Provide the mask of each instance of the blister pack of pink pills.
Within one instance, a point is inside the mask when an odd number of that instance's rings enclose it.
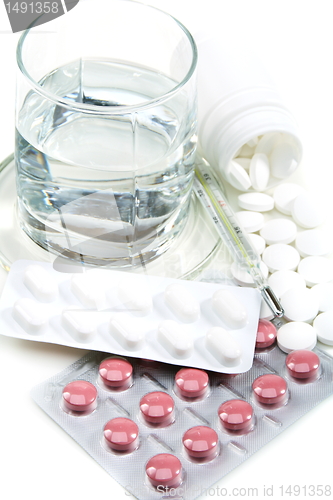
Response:
[[[89,354],[34,389],[32,395],[37,404],[71,436],[118,482],[135,497],[141,500],[169,498],[192,500],[241,463],[322,400],[333,393],[332,377],[333,359],[318,349],[294,351],[286,355],[275,344],[255,356],[251,370],[242,374],[229,375],[132,358],[123,358],[97,353]]]
[[[78,267],[78,273],[66,273],[55,270],[51,263],[46,263],[20,260],[14,263],[9,273],[0,302],[0,331],[4,335],[77,347],[86,346],[90,349],[177,364],[181,361],[183,365],[231,373],[239,373],[248,370],[252,366],[261,299],[260,294],[253,289],[159,277],[104,269],[86,269]]]

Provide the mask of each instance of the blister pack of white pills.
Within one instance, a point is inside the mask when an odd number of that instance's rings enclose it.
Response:
[[[257,290],[208,283],[180,280],[102,269],[85,270],[78,266],[78,273],[65,273],[56,271],[50,263],[26,261],[16,261],[9,272],[0,303],[0,331],[4,335],[77,347],[135,356],[170,363],[178,363],[181,358],[183,365],[231,373],[248,371],[252,364],[261,298]]]
[[[32,395],[37,404],[89,453],[109,474],[135,497],[141,500],[169,498],[191,500],[203,494],[214,484],[321,401],[333,393],[332,376],[333,359],[318,349],[294,351],[286,355],[278,347],[272,338],[273,344],[256,355],[251,370],[242,374],[229,375],[131,358],[122,358],[101,353],[90,353],[60,373],[33,389]],[[260,336],[260,345],[268,344]]]

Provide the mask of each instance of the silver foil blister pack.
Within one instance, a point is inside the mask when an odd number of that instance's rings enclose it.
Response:
[[[252,364],[261,299],[259,293],[254,289],[211,283],[196,282],[104,269],[87,269],[77,266],[75,272],[59,272],[49,263],[22,260],[14,263],[8,275],[0,303],[0,330],[2,334],[24,339],[47,342],[137,357],[231,373],[239,373],[248,370]]]
[[[255,355],[253,367],[245,373],[230,375],[132,358],[121,358],[100,352],[88,354],[58,374],[33,389],[32,396],[36,403],[89,453],[110,475],[135,497],[141,500],[164,498],[194,499],[276,436],[325,398],[333,393],[332,375],[333,369],[332,358],[317,348],[304,354],[318,360],[307,372],[303,362],[293,363],[290,357],[302,351],[295,351],[287,356],[275,345]],[[78,395],[69,388],[77,383],[93,387],[98,397],[85,402],[80,411],[75,411],[83,401],[68,398]],[[128,364],[133,371],[122,378],[114,371],[106,372],[104,368],[109,362]],[[125,421],[126,427],[113,427]]]

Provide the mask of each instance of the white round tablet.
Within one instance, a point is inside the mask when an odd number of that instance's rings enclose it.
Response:
[[[237,162],[237,163],[247,171],[249,171],[251,159],[249,158],[241,157],[237,157],[236,159],[235,157],[233,161]]]
[[[259,255],[261,255],[265,249],[266,245],[266,243],[265,241],[260,235],[251,233],[252,234],[248,234],[248,239],[258,254]]]
[[[250,178],[248,174],[245,170],[240,164],[233,160],[234,161],[231,161],[229,166],[230,172],[229,170],[230,180],[231,184],[237,189],[244,191],[245,191],[251,187],[251,182]]]
[[[263,135],[259,140],[257,145],[255,148],[255,153],[263,153],[268,156],[270,155],[274,147],[279,141],[282,137],[281,133],[277,132],[271,132],[273,133],[268,133]]]
[[[333,311],[330,311],[319,314],[314,321],[313,325],[317,333],[318,340],[323,343],[327,345],[333,345]]]
[[[241,148],[239,152],[238,156],[242,157],[246,157],[250,158],[253,156],[254,152],[254,148],[249,146],[248,144],[244,144]]]
[[[260,234],[265,240],[268,245],[279,243],[283,243],[288,244],[294,241],[296,237],[297,233],[297,229],[296,225],[292,220],[280,218],[276,218],[278,219],[274,219],[267,221],[261,230],[260,229]]]
[[[323,230],[317,229],[312,229],[310,230],[306,230],[299,233],[296,238],[295,244],[297,249],[302,257],[313,256],[323,256],[328,254],[332,251],[333,247],[333,243],[332,238],[328,233]]]
[[[237,218],[239,223],[246,233],[250,233],[258,231],[263,227],[264,223],[264,217],[262,213],[250,211],[240,211],[235,214]]]
[[[246,144],[250,147],[253,148],[257,145],[259,140],[258,141],[258,137],[253,137],[253,138],[249,140]]]
[[[306,285],[304,278],[296,272],[289,270],[283,270],[281,271],[277,271],[272,274],[268,279],[268,283],[271,287],[278,298],[281,298],[283,294],[292,288],[300,287],[305,289]]]
[[[320,225],[323,221],[323,217],[321,212],[319,208],[312,198],[308,193],[304,193],[297,196],[294,201],[292,205],[292,216],[295,221],[298,225],[307,229],[315,228]]]
[[[295,350],[306,349],[311,350],[315,347],[317,340],[316,330],[312,326],[307,323],[295,321],[284,325],[278,330],[277,337],[277,342],[280,349],[285,352],[288,353]]]
[[[254,286],[254,282],[252,277],[251,276],[247,271],[243,269],[235,262],[233,262],[230,268],[232,274],[235,280],[239,285],[244,286]],[[267,266],[262,262],[261,261],[259,265],[261,272],[265,278],[267,278],[269,273],[268,270]]]
[[[319,305],[319,311],[323,312],[333,310],[333,283],[322,283],[316,285],[312,287],[311,291],[316,295]]]
[[[258,154],[254,154],[251,160],[249,173],[251,182],[254,189],[258,191],[262,191],[266,189],[268,182],[270,174],[270,167],[268,158],[265,154],[261,153],[256,153]]]
[[[249,193],[245,193],[238,196],[238,203],[241,208],[248,210],[256,211],[261,212],[271,211],[274,207],[274,199],[270,196],[266,194],[262,193],[254,192]]]
[[[270,156],[270,160],[271,170],[272,175],[277,178],[282,179],[291,175],[296,169],[298,164],[297,159],[297,152],[294,147],[290,143],[283,142],[275,146]]]
[[[305,280],[308,286],[312,286],[316,284],[322,283],[326,283],[333,280],[333,260],[326,257],[318,256],[310,256],[302,259],[298,267],[298,272]]]
[[[296,321],[309,322],[313,320],[316,316],[318,314],[319,308],[318,300],[317,299],[310,289],[306,288],[299,287],[295,287],[290,289],[283,294],[281,298],[281,303],[283,308],[285,312],[285,318],[291,321]]]
[[[283,183],[276,187],[274,191],[273,197],[275,202],[275,206],[277,210],[286,215],[291,215],[292,204],[297,196],[302,193],[305,193],[305,190],[300,185],[293,183]]]
[[[269,269],[272,273],[276,271],[283,270],[296,270],[300,260],[299,252],[293,247],[289,245],[281,243],[271,245],[264,250],[262,257],[263,260]]]

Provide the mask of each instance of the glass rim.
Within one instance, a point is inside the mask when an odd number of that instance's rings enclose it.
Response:
[[[18,67],[23,76],[27,79],[31,88],[37,93],[49,101],[61,106],[88,114],[93,114],[114,115],[128,113],[142,110],[159,105],[166,101],[179,92],[191,78],[197,66],[198,54],[196,43],[192,35],[184,25],[172,15],[156,7],[132,0],[116,0],[118,1],[132,3],[136,5],[154,10],[173,20],[184,33],[189,41],[192,52],[192,61],[189,69],[183,79],[169,91],[157,97],[142,103],[128,105],[106,106],[102,106],[80,103],[69,101],[43,89],[43,88],[28,72],[23,62],[22,53],[23,45],[25,40],[33,28],[33,24],[23,32],[18,41],[16,52],[16,59]]]

